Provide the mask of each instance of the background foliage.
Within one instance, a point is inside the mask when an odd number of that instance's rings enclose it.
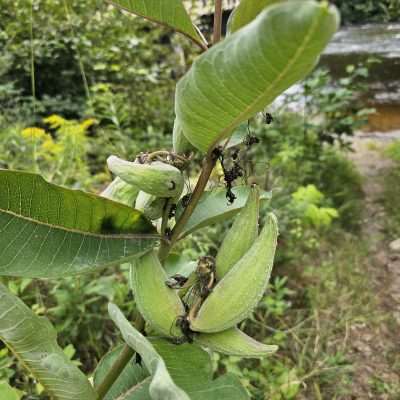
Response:
[[[246,171],[244,180],[257,182],[275,194],[271,206],[279,214],[282,231],[277,264],[272,285],[252,320],[245,322],[244,328],[259,340],[279,344],[283,350],[276,356],[263,360],[242,361],[231,357],[215,358],[215,372],[229,371],[237,374],[255,399],[289,399],[299,395],[309,398],[315,383],[329,399],[346,391],[346,385],[351,378],[351,366],[337,340],[345,328],[338,323],[339,317],[318,319],[314,316],[322,311],[329,316],[333,303],[349,321],[368,310],[372,300],[362,295],[351,308],[346,302],[350,294],[359,292],[363,278],[355,259],[366,251],[353,237],[359,227],[362,194],[360,177],[346,156],[348,149],[344,135],[350,135],[364,124],[370,111],[357,101],[364,87],[358,83],[369,76],[365,66],[351,66],[347,77],[338,82],[334,81],[325,70],[318,69],[296,93],[271,110],[275,122],[268,126],[261,115],[242,128],[243,133],[257,136],[261,142],[251,147],[241,145],[240,160]],[[0,1],[0,77],[0,166],[41,172],[46,178],[56,183],[98,191],[111,179],[105,168],[105,158],[112,153],[131,160],[139,151],[168,147],[173,120],[173,97],[176,81],[186,69],[185,60],[189,60],[196,51],[182,38],[139,19],[124,15],[98,0],[35,0],[32,7],[24,0]],[[23,279],[4,280],[10,289],[17,294],[39,315],[47,316],[59,332],[59,343],[85,372],[92,372],[98,361],[116,341],[115,329],[107,316],[106,306],[109,300],[119,305],[128,317],[135,318],[135,306],[127,284],[127,271],[123,266],[95,275],[64,279],[58,282]],[[395,20],[400,18],[396,0],[352,2],[336,0],[346,23],[358,23]],[[0,381],[18,388],[30,399],[46,399],[39,384],[26,374],[17,360],[3,346],[0,350]],[[214,254],[221,239],[221,228],[212,227],[200,231],[179,246],[183,254],[192,258],[207,253]],[[332,237],[347,237],[349,245],[338,250]],[[321,347],[315,352],[308,344],[317,337],[323,337]],[[220,167],[213,176],[215,185],[221,181]],[[398,149],[394,148],[391,153],[397,158]]]

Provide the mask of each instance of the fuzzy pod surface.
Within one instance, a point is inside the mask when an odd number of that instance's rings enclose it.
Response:
[[[197,315],[191,322],[192,331],[212,333],[223,331],[235,326],[250,315],[262,297],[268,284],[273,264],[274,257],[277,244],[278,230],[277,220],[274,214],[268,214],[266,223],[259,236],[252,246],[240,260],[236,263],[216,286],[201,306]]]
[[[173,166],[162,162],[157,161],[147,164],[143,164],[136,162],[130,162],[119,158],[115,156],[110,156],[107,161],[108,167],[111,172],[126,182],[137,187],[143,191],[154,196],[167,198],[179,196],[182,192],[184,184],[183,176],[180,170]]]
[[[144,255],[133,264],[131,272],[131,284],[137,306],[139,311],[147,322],[152,327],[160,333],[168,337],[181,337],[182,333],[176,325],[177,319],[185,314],[184,306],[180,298],[175,290],[168,288],[165,282],[168,278],[166,273],[159,260],[156,252],[153,250]]]

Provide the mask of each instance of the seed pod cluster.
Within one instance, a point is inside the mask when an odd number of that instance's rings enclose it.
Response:
[[[249,316],[262,297],[268,284],[273,264],[278,234],[277,220],[273,214],[269,214],[265,225],[258,237],[250,248],[216,285],[211,293],[205,300],[196,316],[191,322],[191,330],[198,332],[202,332],[213,333],[223,331],[231,328]]]
[[[234,222],[223,243],[215,261],[210,257],[201,257],[195,271],[180,284],[176,280],[171,284],[155,252],[148,253],[135,263],[131,281],[138,308],[145,319],[154,329],[163,335],[172,338],[177,342],[193,340],[202,346],[222,353],[244,357],[262,357],[276,351],[277,347],[263,344],[256,341],[237,329],[236,325],[250,315],[264,293],[270,277],[277,242],[278,230],[276,217],[272,214],[268,214],[265,225],[258,236],[259,192],[255,186],[251,191],[245,206]]]

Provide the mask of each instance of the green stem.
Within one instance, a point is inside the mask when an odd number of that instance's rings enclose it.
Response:
[[[178,241],[179,237],[183,230],[190,217],[193,213],[205,189],[212,171],[215,165],[217,158],[214,152],[210,152],[207,156],[204,162],[203,166],[202,171],[198,180],[195,188],[190,198],[187,206],[184,210],[181,216],[174,227],[168,242],[166,241],[161,244],[159,252],[159,257],[161,261],[165,260],[174,244]]]
[[[103,399],[111,387],[113,385],[135,353],[133,349],[125,344],[119,356],[109,371],[106,376],[97,389],[98,399],[99,400]]]

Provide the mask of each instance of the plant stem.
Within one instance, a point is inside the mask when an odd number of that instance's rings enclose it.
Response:
[[[221,39],[222,25],[222,0],[215,0],[214,22],[213,37],[213,44],[214,44],[218,43]]]
[[[124,369],[135,353],[133,349],[127,345],[124,345],[122,350],[119,356],[108,372],[104,379],[96,390],[98,395],[98,400],[103,399],[111,387],[120,375]]]
[[[208,182],[209,178],[217,160],[217,158],[214,152],[210,152],[207,156],[204,162],[203,167],[195,188],[191,196],[188,204],[173,229],[170,237],[169,242],[162,242],[159,252],[159,257],[161,261],[165,260],[169,252],[173,246],[178,240],[180,235],[189,219],[196,207],[203,193]]]

